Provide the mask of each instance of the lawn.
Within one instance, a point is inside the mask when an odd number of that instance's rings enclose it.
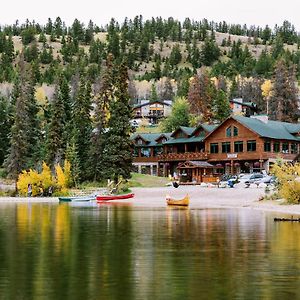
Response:
[[[132,177],[129,181],[130,188],[131,187],[160,187],[164,186],[171,181],[169,179],[165,177],[161,177],[148,175],[136,173],[132,173]]]

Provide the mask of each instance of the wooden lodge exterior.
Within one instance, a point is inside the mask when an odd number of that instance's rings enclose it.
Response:
[[[152,134],[142,134],[133,136],[135,153],[134,164],[139,170],[146,166],[153,166],[146,173],[162,176],[179,176],[181,181],[192,182],[206,182],[215,181],[221,174],[233,174],[257,172],[264,170],[269,171],[270,167],[279,157],[285,161],[294,161],[298,159],[300,139],[300,124],[294,124],[268,120],[267,116],[254,116],[250,117],[232,116],[219,125],[212,125],[200,124],[197,128],[185,127],[180,127],[172,133]],[[145,148],[149,150],[145,156]]]

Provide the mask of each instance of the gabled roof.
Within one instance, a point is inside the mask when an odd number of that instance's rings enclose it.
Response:
[[[175,136],[176,133],[180,130],[184,132],[187,136],[191,136],[193,133],[195,129],[195,127],[189,127],[179,126],[171,135],[171,137]]]
[[[165,136],[167,139],[170,138],[171,133],[139,133],[131,136],[131,140],[134,140],[139,137],[143,139],[146,143],[147,141],[147,146],[156,146],[161,145],[157,143],[157,141],[161,136]],[[137,145],[135,146],[139,146],[143,147],[145,145]]]
[[[266,123],[258,119],[239,116],[234,116],[233,119],[234,119],[253,131],[260,135],[262,137],[270,138],[275,139],[281,139],[298,141],[298,138],[292,135],[290,130],[295,130],[297,127],[292,125],[297,125],[284,122],[268,120]],[[298,123],[298,128],[300,127]]]
[[[154,101],[149,101],[142,104],[137,104],[133,106],[133,109],[139,108],[150,105],[155,103],[159,103],[159,104],[168,106],[172,106],[171,104],[161,100],[156,100]]]
[[[192,135],[194,135],[196,131],[200,128],[203,128],[207,133],[208,131],[208,133],[212,131],[217,127],[220,125],[218,124],[210,124],[212,125],[206,124],[199,124],[194,130],[192,133]]]
[[[298,128],[300,131],[300,124],[295,124],[277,121],[268,120],[266,123],[259,119],[241,116],[235,116],[230,116],[217,127],[206,136],[205,139],[209,136],[223,124],[229,119],[233,119],[248,128],[248,129],[262,137],[276,139],[298,141],[300,140],[300,138],[293,136],[292,133],[298,132]]]
[[[215,167],[211,164],[205,161],[187,161],[178,165],[177,169],[192,168],[212,168]]]
[[[184,138],[180,138],[174,139],[176,138],[171,138],[164,143],[165,145],[176,144],[185,143],[189,143],[202,142],[204,140],[205,136],[197,136],[199,137],[191,136],[193,137]]]

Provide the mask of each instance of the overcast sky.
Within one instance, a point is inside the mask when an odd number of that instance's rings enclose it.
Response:
[[[113,16],[117,21],[122,22],[126,16],[131,19],[140,14],[146,19],[159,16],[166,18],[170,16],[183,21],[186,16],[196,20],[200,20],[204,18],[215,21],[225,21],[229,23],[233,23],[264,26],[267,24],[273,28],[275,24],[281,25],[284,20],[289,20],[300,32],[300,0],[287,0],[283,1],[269,0],[252,0],[248,1],[238,0],[210,0],[206,1],[200,0],[186,0],[182,1],[174,0],[151,0],[147,1],[139,0],[75,0],[72,1],[68,0],[12,0],[4,2],[1,6],[0,24],[13,24],[17,18],[20,22],[24,22],[27,18],[30,20],[35,20],[41,24],[46,24],[48,17],[54,19],[59,15],[69,26],[75,18],[87,24],[90,19],[97,25],[105,25]]]

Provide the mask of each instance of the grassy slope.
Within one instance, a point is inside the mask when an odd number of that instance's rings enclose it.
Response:
[[[170,182],[168,178],[155,176],[140,174],[136,173],[132,173],[132,177],[129,181],[130,187],[160,187],[164,186],[168,183]]]

